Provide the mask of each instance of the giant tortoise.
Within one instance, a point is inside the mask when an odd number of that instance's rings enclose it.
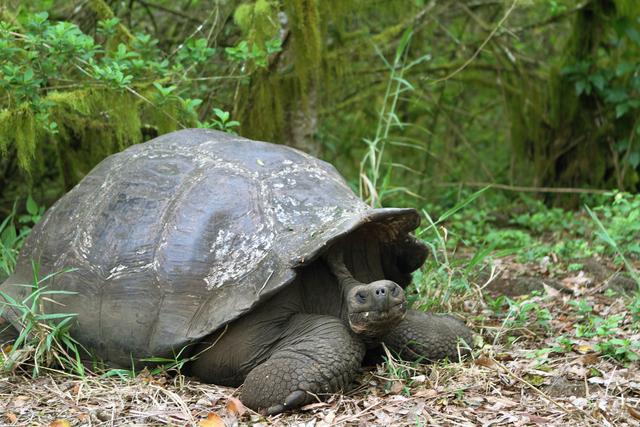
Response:
[[[78,314],[71,332],[78,341],[112,365],[130,365],[131,361],[156,356],[171,356],[187,346],[196,357],[189,367],[190,374],[204,381],[233,386],[243,385],[240,397],[249,407],[272,414],[302,406],[325,394],[347,388],[356,376],[366,351],[384,344],[405,358],[430,360],[459,357],[459,339],[470,341],[470,330],[458,319],[408,309],[403,289],[411,282],[411,273],[422,265],[427,255],[426,247],[410,234],[421,222],[415,209],[372,208],[361,201],[332,166],[295,149],[208,130],[190,129],[170,133],[108,157],[48,210],[26,241],[14,273],[0,286],[0,290],[16,298],[24,298],[29,288],[16,285],[32,282],[32,260],[39,265],[41,276],[68,268],[74,271],[54,276],[48,283],[50,289],[71,291],[46,304],[46,311]],[[19,318],[9,309],[3,315],[19,328]]]

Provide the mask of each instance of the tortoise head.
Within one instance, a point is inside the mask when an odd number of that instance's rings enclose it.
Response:
[[[342,315],[353,332],[364,337],[374,338],[384,335],[394,327],[404,318],[407,308],[406,300],[403,289],[396,283],[390,280],[379,280],[368,283],[362,283],[355,279],[344,263],[342,249],[334,248],[326,254],[325,260],[330,269],[337,280],[342,292],[343,304],[344,309]]]
[[[405,317],[407,305],[403,289],[393,281],[387,280],[380,280],[365,284],[355,284],[342,291],[346,298],[347,316],[350,328],[357,334],[372,337],[382,336],[398,324]]]

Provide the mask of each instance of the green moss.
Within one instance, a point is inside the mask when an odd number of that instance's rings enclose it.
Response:
[[[169,118],[178,114],[179,105],[175,102],[160,109],[146,104],[139,98],[127,92],[117,92],[105,88],[50,93],[45,100],[50,103],[49,118],[57,123],[57,134],[47,134],[39,128],[31,109],[26,105],[13,110],[5,110],[0,113],[0,150],[4,152],[10,147],[15,147],[20,168],[30,174],[34,163],[52,155],[60,157],[58,164],[66,187],[72,186],[97,163],[108,155],[123,149],[142,140],[142,119],[144,106],[144,116],[161,134],[178,128],[177,121]]]
[[[234,21],[242,31],[250,46],[256,43],[259,47],[264,47],[265,42],[272,39],[277,36],[279,28],[277,13],[278,13],[278,8],[277,4],[269,0],[256,0],[255,3],[244,3],[238,6],[233,15]]]
[[[24,171],[30,171],[33,160],[35,156],[36,146],[36,128],[35,119],[32,111],[25,106],[12,110],[3,110],[0,114],[0,151],[6,152],[9,146],[14,146],[17,154],[18,164]]]
[[[407,12],[407,8],[416,7],[413,3],[401,2],[384,2],[372,4],[368,2],[352,2],[341,0],[289,0],[280,4],[287,17],[287,37],[283,41],[283,52],[275,57],[268,70],[257,70],[252,73],[247,84],[239,85],[234,108],[234,115],[241,123],[241,134],[252,138],[286,142],[290,136],[292,123],[291,116],[302,109],[315,109],[314,115],[324,107],[332,110],[336,105],[323,105],[336,91],[349,92],[354,87],[353,80],[362,80],[362,75],[351,74],[357,69],[353,64],[362,61],[363,55],[369,58],[372,51],[372,42],[393,47],[393,39],[399,37],[415,20],[415,14]],[[242,3],[235,11],[234,19],[249,42],[260,39],[260,31],[271,38],[277,35],[277,3],[265,0]],[[387,27],[371,29],[363,27],[354,28],[353,18],[354,14],[362,14],[364,23],[370,18],[375,22],[379,22],[378,16],[384,16],[384,21],[393,24]],[[262,29],[252,33],[253,27]]]
[[[105,20],[110,19],[115,17],[114,13],[107,3],[103,0],[90,0],[88,3],[89,8],[94,12],[98,20]],[[129,41],[136,39],[131,33],[128,28],[121,24],[118,24],[117,29],[117,35],[115,38],[114,43],[121,42],[125,43]]]
[[[614,1],[618,16],[636,18],[640,15],[640,3],[636,0],[616,0]]]
[[[303,101],[309,87],[318,77],[318,73],[320,69],[322,54],[322,42],[320,30],[320,19],[316,0],[293,0],[288,2],[286,7],[290,22],[292,37],[293,48],[295,52],[293,65],[296,78],[295,85],[295,89]]]
[[[63,175],[65,187],[69,188],[79,181],[92,167],[105,157],[130,145],[140,142],[142,138],[139,103],[131,94],[116,92],[105,89],[90,89],[86,90],[50,94],[49,99],[56,105],[51,111],[51,116],[58,124],[58,133],[50,137],[59,148],[61,174]]]
[[[246,34],[250,31],[253,18],[253,5],[247,3],[243,3],[237,7],[234,13],[233,17],[236,24],[240,28],[242,32]]]

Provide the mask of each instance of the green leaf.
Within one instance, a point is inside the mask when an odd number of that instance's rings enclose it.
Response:
[[[31,81],[33,78],[34,72],[33,74],[33,69],[29,68],[24,72],[23,79],[23,80],[25,83]]]
[[[26,202],[26,208],[28,213],[32,215],[37,215],[38,213],[38,206],[36,202],[34,200],[31,195],[29,195]]]
[[[123,378],[131,378],[135,377],[135,373],[133,371],[125,369],[111,369],[100,376],[107,378],[111,377],[116,376]]]
[[[629,104],[627,103],[622,103],[617,105],[616,106],[616,118],[619,118],[623,116],[628,112],[629,108]]]
[[[605,86],[606,82],[606,80],[602,74],[598,73],[599,74],[594,74],[590,76],[589,75],[589,80],[592,84],[595,87],[599,90],[603,90]]]
[[[12,248],[14,245],[17,237],[17,233],[15,228],[13,224],[9,224],[2,232],[0,235],[0,241],[5,247]]]
[[[621,62],[616,68],[616,76],[620,77],[621,76],[625,75],[635,70],[636,67],[635,64],[630,63],[626,62]]]
[[[395,52],[395,62],[398,63],[405,51],[411,39],[413,32],[413,28],[407,28],[404,32]]]
[[[623,88],[614,88],[605,91],[605,98],[607,102],[616,104],[625,101],[629,98],[627,91]]]
[[[226,111],[224,111],[218,108],[214,108],[213,110],[215,114],[220,120],[222,123],[226,123],[230,116],[230,113]]]
[[[640,33],[637,29],[630,26],[625,31],[627,36],[634,42],[639,45],[640,45]]]
[[[40,26],[46,22],[48,18],[48,13],[46,12],[39,12],[41,13],[36,13],[31,15],[29,18],[29,24],[33,26]]]
[[[62,318],[64,318],[76,316],[78,315],[74,313],[52,313],[50,314],[44,314],[36,316],[39,320],[64,319]]]
[[[575,87],[576,93],[578,96],[582,94],[583,92],[587,92],[586,91],[588,84],[585,80],[579,80],[575,82]]]

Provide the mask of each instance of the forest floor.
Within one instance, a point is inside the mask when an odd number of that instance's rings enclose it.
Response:
[[[547,425],[640,426],[640,371],[633,355],[639,354],[631,345],[640,341],[640,334],[619,294],[635,284],[617,273],[613,265],[602,259],[589,259],[582,263],[583,268],[570,273],[538,263],[523,264],[506,257],[493,260],[494,274],[480,275],[477,290],[496,297],[469,299],[464,303],[468,323],[478,334],[474,356],[461,362],[432,365],[407,364],[388,357],[381,365],[365,368],[354,391],[307,406],[297,413],[263,417],[247,409],[235,398],[237,390],[203,384],[182,376],[140,374],[133,379],[91,377],[78,378],[63,374],[48,375],[33,380],[23,375],[0,377],[0,425],[198,425],[205,427],[244,425],[293,425],[316,426],[339,425],[387,426],[422,425],[496,426],[503,425]],[[516,306],[504,309],[500,299],[511,301]],[[577,324],[586,328],[575,337]]]
[[[417,308],[457,312],[477,334],[472,356],[460,361],[427,365],[397,361],[390,353],[380,364],[365,367],[352,392],[332,396],[290,414],[266,417],[245,408],[236,397],[239,390],[203,384],[181,375],[140,373],[133,378],[91,376],[77,377],[58,372],[32,379],[26,374],[0,376],[0,425],[104,426],[117,425],[190,425],[208,427],[244,425],[277,425],[328,426],[333,425],[400,426],[444,425],[461,426],[545,425],[596,426],[640,426],[640,292],[631,272],[640,270],[637,222],[624,222],[640,205],[640,196],[627,212],[602,211],[612,236],[620,242],[616,251],[608,251],[599,241],[588,216],[549,210],[542,219],[535,215],[513,219],[521,228],[497,232],[482,227],[461,217],[453,218],[463,228],[448,230],[450,241],[457,234],[482,236],[483,241],[493,240],[490,253],[471,249],[479,246],[455,244],[446,261],[432,261],[416,279],[415,301]],[[518,240],[521,249],[509,253],[497,251],[505,240],[510,247]],[[545,230],[532,231],[542,222]]]

